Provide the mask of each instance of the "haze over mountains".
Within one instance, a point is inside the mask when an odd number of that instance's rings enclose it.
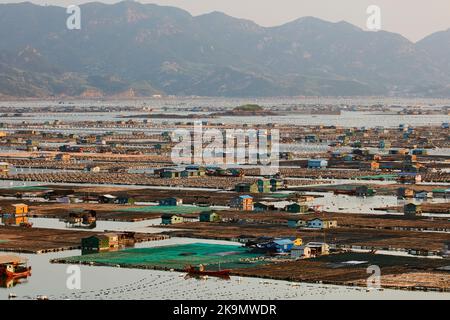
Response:
[[[157,93],[179,95],[230,96],[242,97],[250,96],[321,95],[333,96],[380,95],[450,97],[450,30],[435,33],[415,44],[397,34],[386,32],[366,32],[346,22],[332,23],[313,18],[304,18],[276,27],[262,27],[248,20],[237,19],[218,12],[193,17],[186,11],[176,8],[126,1],[112,5],[89,3],[81,6],[82,30],[67,30],[66,25],[66,8],[51,6],[39,6],[28,3],[0,5],[0,97],[97,96],[148,96]]]

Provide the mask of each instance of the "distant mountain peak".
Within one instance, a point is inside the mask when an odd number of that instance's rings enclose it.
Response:
[[[55,6],[39,6],[28,2],[11,5],[0,4],[0,96],[52,96],[127,95],[167,94],[182,95],[240,96],[337,95],[341,96],[364,95],[421,95],[450,96],[450,30],[433,34],[416,44],[397,34],[386,32],[367,32],[345,21],[331,22],[313,17],[303,17],[277,27],[263,27],[249,20],[236,18],[217,11],[197,16],[178,8],[127,0],[112,4],[93,2],[82,5],[83,21],[82,32],[71,32],[65,28],[65,8]]]

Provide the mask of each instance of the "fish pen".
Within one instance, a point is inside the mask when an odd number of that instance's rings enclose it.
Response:
[[[55,263],[76,263],[96,265],[116,266],[134,268],[169,270],[184,270],[187,265],[204,265],[208,270],[231,269],[239,269],[249,267],[254,267],[259,264],[268,263],[262,259],[262,254],[249,252],[247,248],[234,245],[224,245],[201,243],[195,243],[191,244],[176,245],[147,248],[130,248],[122,250],[98,253],[52,260]]]

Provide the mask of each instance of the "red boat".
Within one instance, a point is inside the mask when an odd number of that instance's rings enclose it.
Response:
[[[31,267],[27,267],[27,260],[17,256],[11,255],[6,255],[4,256],[0,256],[0,277],[10,279],[16,279],[31,276]]]
[[[203,265],[200,265],[198,269],[192,266],[187,266],[185,270],[188,274],[189,275],[204,276],[223,277],[229,277],[230,271],[232,271],[227,269],[216,271],[206,271]]]

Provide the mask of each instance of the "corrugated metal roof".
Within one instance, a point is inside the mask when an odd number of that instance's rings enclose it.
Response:
[[[273,242],[279,245],[288,245],[293,243],[293,241],[289,239],[276,239],[278,240],[274,240]]]

